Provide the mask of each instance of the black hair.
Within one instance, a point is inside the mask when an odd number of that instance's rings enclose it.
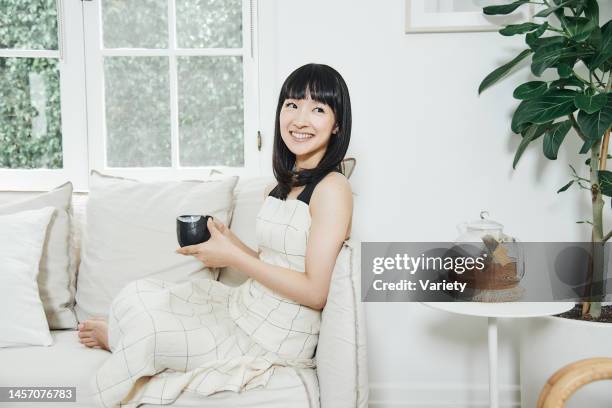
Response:
[[[334,69],[327,65],[311,63],[298,68],[289,75],[283,84],[280,93],[276,112],[273,155],[273,167],[274,175],[278,183],[277,192],[281,199],[285,199],[292,188],[318,181],[334,170],[341,171],[341,163],[346,153],[350,141],[352,117],[350,99],[347,85],[341,75]],[[296,157],[288,148],[282,139],[280,129],[280,113],[285,99],[303,99],[309,96],[312,100],[329,105],[334,113],[336,122],[334,126],[338,128],[337,133],[332,134],[323,157],[315,168],[296,171],[294,168]]]

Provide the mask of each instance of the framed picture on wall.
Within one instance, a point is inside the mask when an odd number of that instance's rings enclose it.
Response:
[[[508,4],[510,0],[405,0],[405,33],[445,32],[494,31],[505,25],[530,21],[533,15],[533,4],[522,5],[514,12],[508,15],[502,15],[488,16],[483,14],[482,8],[489,5]]]

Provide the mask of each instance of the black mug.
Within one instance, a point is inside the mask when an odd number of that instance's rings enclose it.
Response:
[[[207,220],[213,216],[195,215],[182,215],[176,218],[177,230],[177,236],[178,242],[181,247],[199,244],[199,243],[206,242],[210,237],[210,233],[207,226]]]

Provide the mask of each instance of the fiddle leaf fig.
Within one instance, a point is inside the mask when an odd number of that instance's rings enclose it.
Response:
[[[534,17],[547,17],[554,12],[555,12],[561,9],[565,6],[569,4],[574,2],[576,0],[568,0],[561,3],[551,7],[544,9],[537,13]]]
[[[513,94],[514,99],[525,100],[530,99],[542,95],[548,88],[547,83],[542,81],[531,81],[518,86],[514,91]]]
[[[573,73],[573,70],[571,66],[567,64],[560,64],[557,68],[558,75],[562,78],[566,78],[570,77]]]
[[[491,73],[484,78],[479,87],[478,92],[479,94],[498,81],[507,75],[512,69],[533,52],[531,49],[524,50],[517,56],[512,60],[491,72]]]
[[[511,129],[522,136],[515,153],[512,165],[514,169],[529,144],[543,135],[543,155],[552,161],[557,159],[560,147],[573,127],[582,142],[579,154],[590,153],[586,163],[592,169],[591,178],[580,177],[574,168],[572,179],[559,189],[557,193],[565,192],[574,184],[590,192],[592,207],[592,221],[578,221],[591,225],[593,241],[606,240],[612,236],[612,232],[605,234],[602,195],[612,197],[612,171],[604,170],[598,171],[599,166],[605,169],[605,160],[600,162],[598,158],[608,148],[609,140],[602,135],[609,134],[612,124],[612,20],[606,17],[605,25],[599,26],[600,14],[598,0],[545,0],[529,2],[543,6],[535,15],[535,21],[516,21],[498,31],[504,36],[525,35],[524,41],[529,48],[487,76],[480,85],[479,93],[501,79],[532,52],[530,67],[532,74],[543,79],[517,84],[512,96],[520,101],[512,116]],[[517,9],[523,2],[484,7],[485,14],[508,14]],[[601,268],[593,269],[593,281],[606,281]],[[593,318],[598,315],[600,308],[591,308]],[[612,0],[600,0],[607,3]]]
[[[519,7],[524,4],[529,3],[529,0],[520,0],[514,2],[510,4],[500,5],[488,6],[483,8],[483,13],[486,15],[504,15],[509,14],[516,10]]]
[[[542,124],[547,122],[567,115],[575,111],[574,99],[578,93],[576,91],[567,89],[551,89],[541,96],[521,102],[513,116],[511,125],[513,130],[518,129],[521,124],[530,123]]]
[[[606,105],[607,99],[607,95],[603,93],[599,94],[591,95],[585,94],[581,94],[577,95],[574,102],[576,107],[589,114],[595,113],[601,109]]]
[[[517,34],[521,34],[532,31],[540,27],[540,25],[535,23],[528,22],[526,23],[511,25],[509,25],[499,30],[499,34],[506,36],[512,36]]]
[[[598,26],[596,21],[585,17],[571,17],[567,16],[569,17],[565,17],[565,27],[574,41],[580,42],[585,41]]]
[[[587,138],[584,142],[579,152],[579,154],[584,154],[588,152],[599,140],[597,139],[593,139]]]
[[[533,56],[532,60],[531,69],[534,75],[539,76],[548,68],[555,66],[560,60],[580,56],[583,52],[577,51],[575,47],[567,42],[555,43],[538,47]]]
[[[554,123],[551,128],[547,131],[544,137],[543,144],[543,150],[544,154],[548,159],[552,160],[556,160],[557,158],[558,151],[564,139],[568,132],[571,127],[571,122],[569,121]]]
[[[536,139],[536,136],[538,128],[537,126],[531,126],[525,135],[522,139],[517,149],[513,162],[513,168],[515,168],[519,160],[524,152],[526,148],[532,141]]]
[[[582,110],[579,111],[577,121],[582,131],[589,139],[598,140],[611,125],[612,127],[612,98],[607,98],[605,106],[599,110],[590,114]]]
[[[601,38],[598,47],[598,53],[591,59],[587,61],[587,65],[591,71],[601,67],[607,60],[609,62],[612,57],[612,20],[606,23],[601,29]]]
[[[598,4],[596,0],[586,0],[580,4],[579,7],[583,8],[586,17],[595,21],[595,22],[599,21],[599,8]],[[579,13],[577,9],[577,15],[580,15],[580,11]],[[583,10],[578,10],[581,11]]]
[[[581,90],[584,86],[583,82],[582,82],[574,76],[571,76],[567,78],[562,78],[551,82],[549,87],[552,88],[557,88],[569,86],[576,86],[581,88]]]
[[[604,170],[598,171],[599,184],[600,190],[602,194],[607,196],[612,197],[612,172]]]
[[[530,48],[534,49],[536,44],[537,44],[537,41],[541,36],[547,29],[549,25],[549,22],[545,22],[539,26],[539,28],[534,31],[527,34],[526,33],[525,41],[528,46],[530,46]]]

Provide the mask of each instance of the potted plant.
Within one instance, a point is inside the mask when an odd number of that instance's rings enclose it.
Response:
[[[522,137],[515,154],[513,164],[514,169],[526,148],[541,137],[544,157],[556,161],[559,149],[571,129],[580,138],[582,147],[576,154],[584,154],[588,173],[583,176],[571,166],[572,173],[571,180],[559,189],[559,194],[575,186],[588,191],[592,205],[590,220],[581,222],[591,226],[591,241],[599,248],[612,237],[612,232],[604,228],[604,201],[612,196],[612,172],[607,169],[608,150],[612,117],[612,20],[600,25],[600,8],[597,0],[519,0],[509,4],[483,7],[485,15],[500,15],[509,14],[520,8],[537,4],[539,9],[532,21],[509,25],[498,31],[505,36],[523,35],[526,47],[512,60],[496,69],[484,78],[478,89],[479,94],[503,78],[522,62],[530,58],[530,70],[537,79],[519,85],[512,94],[520,102],[512,115],[511,130]],[[612,355],[612,324],[600,322],[612,321],[612,306],[602,306],[600,294],[606,279],[602,251],[593,251],[589,290],[597,289],[597,294],[585,293],[584,298],[590,299],[565,316],[580,319],[571,320],[558,317],[534,319],[527,322],[528,336],[523,336],[521,348],[521,378],[523,407],[536,406],[537,395],[548,377],[556,370],[566,364],[585,357]],[[589,392],[589,405],[575,405],[597,407],[596,396]],[[602,399],[609,406],[611,400],[608,393]],[[548,80],[541,78],[546,71]],[[574,403],[580,404],[578,394]]]

